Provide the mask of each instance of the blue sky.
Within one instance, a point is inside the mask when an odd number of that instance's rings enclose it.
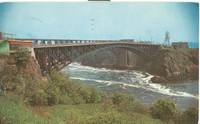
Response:
[[[166,31],[170,31],[171,41],[181,41],[198,42],[199,12],[198,8],[198,4],[192,3],[123,3],[101,2],[96,3],[94,2],[70,3],[0,3],[0,31],[11,33],[15,34],[15,37],[22,38],[50,38],[73,39],[125,39],[148,40],[152,40],[156,42],[164,42],[164,36]]]

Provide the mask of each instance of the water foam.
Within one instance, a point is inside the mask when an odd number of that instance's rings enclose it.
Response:
[[[73,63],[68,66],[68,69],[75,71],[90,72],[95,73],[104,72],[109,73],[107,72],[122,73],[131,75],[130,77],[127,77],[131,80],[128,82],[124,81],[120,82],[121,81],[106,80],[102,80],[90,78],[85,78],[73,76],[69,77],[72,79],[76,79],[86,81],[93,81],[99,83],[104,83],[108,85],[117,84],[119,84],[125,87],[128,86],[128,87],[141,88],[145,90],[146,90],[158,93],[165,95],[172,96],[185,97],[189,97],[193,98],[198,99],[198,96],[194,96],[194,95],[189,93],[175,90],[160,84],[154,83],[151,82],[151,78],[154,76],[150,74],[138,71],[122,70],[114,70],[103,68],[96,68],[88,66],[84,66],[78,63]],[[133,77],[131,77],[132,75]]]
[[[68,68],[70,68],[72,70],[86,71],[90,71],[95,73],[96,71],[96,73],[101,72],[113,72],[120,73],[120,72],[124,73],[128,71],[129,70],[116,70],[112,69],[114,70],[110,69],[102,68],[97,68],[89,66],[84,66],[79,63],[75,62],[70,64],[69,63]]]

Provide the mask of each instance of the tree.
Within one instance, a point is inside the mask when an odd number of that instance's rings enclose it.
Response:
[[[168,99],[162,99],[160,100],[159,100],[152,106],[150,110],[151,110],[151,115],[155,118],[156,118],[169,122],[169,121],[174,119],[176,115],[177,111],[176,105],[175,104],[172,100]]]
[[[182,124],[197,124],[198,122],[198,109],[196,108],[188,108],[187,110],[183,112],[182,117],[182,122],[183,120]]]

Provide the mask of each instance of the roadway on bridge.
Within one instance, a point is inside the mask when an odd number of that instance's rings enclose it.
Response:
[[[94,42],[92,43],[70,43],[54,44],[34,44],[33,47],[36,48],[42,48],[57,47],[63,47],[78,46],[88,46],[92,45],[90,46],[97,45],[114,45],[118,44],[119,46],[119,44],[134,45],[150,46],[160,46],[157,44],[149,44],[145,43],[133,42]]]

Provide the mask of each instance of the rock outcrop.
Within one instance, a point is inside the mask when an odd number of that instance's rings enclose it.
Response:
[[[30,77],[35,80],[41,80],[43,78],[39,65],[36,60],[32,57],[30,57],[27,64],[22,67],[18,67],[16,63],[15,57],[14,55],[10,55],[8,56],[4,55],[2,56],[1,54],[0,59],[0,77],[5,75],[7,76],[11,75],[9,76],[16,76],[18,74],[22,74],[22,75]]]
[[[155,57],[150,61],[148,65],[146,65],[147,72],[151,73],[157,76],[151,79],[153,80],[151,81],[159,83],[166,82],[175,82],[183,80],[191,79],[194,80],[198,80],[198,71],[199,67],[198,62],[198,49],[178,49],[169,48],[165,49],[161,49]]]

